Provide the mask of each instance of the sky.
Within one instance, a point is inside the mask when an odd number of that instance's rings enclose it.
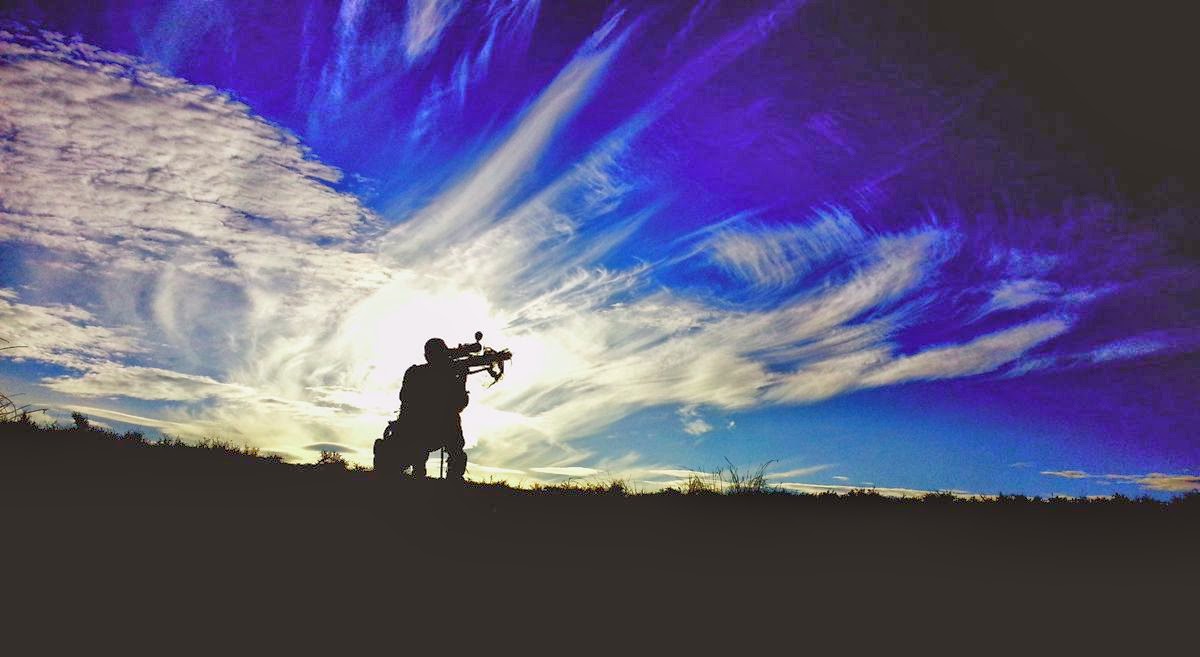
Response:
[[[474,379],[464,421],[471,479],[525,483],[622,478],[649,491],[731,464],[795,492],[873,488],[893,496],[940,489],[975,494],[1168,496],[1199,488],[1200,270],[1187,148],[1169,25],[1122,16],[1012,10],[982,18],[936,1],[897,7],[869,1],[640,3],[434,0],[283,3],[178,1],[0,4],[0,336],[21,347],[0,351],[0,390],[62,422],[76,409],[104,426],[186,438],[219,437],[303,463],[330,449],[361,465],[397,405],[401,378],[430,336],[467,343],[475,331],[515,354],[504,379],[489,388]],[[1141,47],[1112,48],[1114,30]]]

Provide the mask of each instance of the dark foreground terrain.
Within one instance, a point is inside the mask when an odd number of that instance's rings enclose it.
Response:
[[[969,501],[941,494],[901,501],[870,494],[795,496],[761,490],[733,495],[700,490],[631,495],[619,484],[525,490],[494,484],[378,480],[370,470],[349,469],[336,458],[320,465],[292,465],[220,444],[149,443],[136,434],[117,435],[92,428],[44,429],[22,422],[0,423],[0,502],[6,621],[17,627],[36,621],[75,626],[81,618],[99,622],[101,636],[138,634],[124,624],[159,627],[162,616],[206,625],[204,634],[254,626],[345,639],[383,629],[403,645],[419,636],[442,643],[464,641],[478,624],[503,618],[504,631],[547,636],[559,631],[596,642],[640,629],[694,641],[746,646],[766,636],[799,640],[829,631],[830,621],[859,628],[835,635],[845,642],[889,641],[889,631],[918,637],[972,628],[993,644],[1046,631],[1061,641],[1100,640],[1118,629],[1140,628],[1124,638],[1144,644],[1188,627],[1200,584],[1196,558],[1200,528],[1200,494],[1163,503],[1151,499],[1043,500],[1018,497]],[[82,638],[77,632],[38,634],[47,647]],[[760,623],[783,635],[746,633],[738,619]]]

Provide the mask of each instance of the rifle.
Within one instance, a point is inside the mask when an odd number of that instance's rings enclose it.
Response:
[[[474,337],[476,342],[461,344],[449,350],[451,365],[461,376],[465,377],[475,373],[486,372],[493,378],[490,385],[494,385],[504,374],[505,362],[512,359],[512,352],[507,349],[496,350],[489,347],[484,347],[481,343],[484,334],[480,331],[476,331]]]

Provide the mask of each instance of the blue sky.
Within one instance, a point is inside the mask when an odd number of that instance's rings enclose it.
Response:
[[[799,491],[871,486],[900,495],[922,490],[1163,496],[1200,487],[1197,397],[1197,267],[1183,244],[1194,203],[1181,193],[1164,158],[1151,185],[1130,191],[1137,172],[1090,122],[1050,103],[925,22],[867,2],[754,3],[322,2],[212,2],[110,2],[69,9],[50,3],[15,3],[0,38],[0,158],[0,335],[25,347],[2,352],[0,384],[62,417],[75,408],[115,427],[232,438],[301,461],[332,447],[361,463],[394,407],[401,376],[431,334],[463,342],[477,329],[516,354],[507,378],[493,388],[476,387],[465,417],[472,476],[525,482],[620,475],[649,490],[724,464],[767,468],[775,483]]]

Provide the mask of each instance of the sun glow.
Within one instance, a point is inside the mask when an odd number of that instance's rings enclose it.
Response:
[[[543,341],[535,336],[506,331],[506,319],[481,292],[448,280],[399,271],[393,280],[352,307],[340,321],[333,349],[345,364],[345,387],[330,396],[339,402],[385,415],[391,415],[399,405],[398,394],[405,370],[411,365],[424,362],[423,345],[430,337],[440,337],[451,345],[472,341],[474,331],[483,331],[485,345],[513,350],[517,364],[510,363],[500,387],[512,388],[536,378],[549,361]],[[473,401],[462,417],[469,446],[488,435],[510,434],[519,427],[530,425],[530,418],[520,413],[498,410],[487,405],[487,399],[495,392],[487,375],[476,375],[468,381]]]

